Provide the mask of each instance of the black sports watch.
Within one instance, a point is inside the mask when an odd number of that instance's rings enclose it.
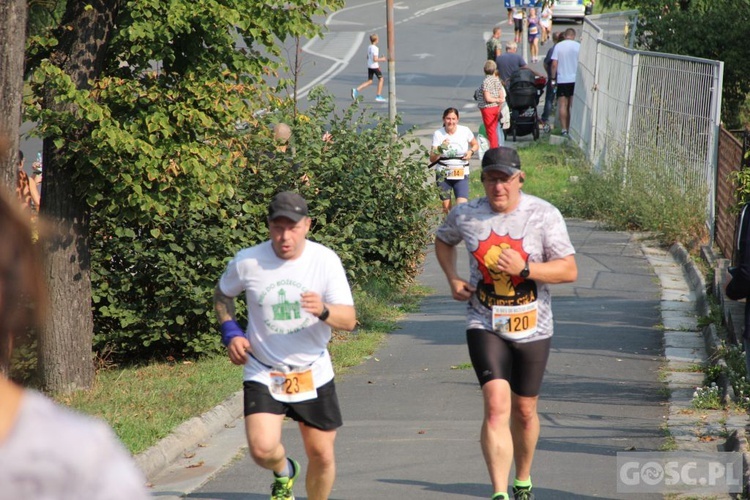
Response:
[[[520,273],[519,276],[523,278],[528,278],[529,274],[530,274],[529,263],[527,260],[523,269]]]
[[[318,317],[318,319],[322,321],[326,321],[328,318],[330,314],[330,310],[324,305],[323,311],[321,313]]]

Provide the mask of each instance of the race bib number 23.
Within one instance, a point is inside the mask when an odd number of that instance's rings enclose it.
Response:
[[[313,399],[317,397],[317,392],[313,380],[312,369],[308,369],[303,371],[294,371],[286,373],[274,371],[270,373],[271,383],[269,387],[272,397],[278,401],[291,403],[304,401]]]

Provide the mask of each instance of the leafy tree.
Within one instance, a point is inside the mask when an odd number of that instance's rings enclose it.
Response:
[[[670,11],[695,9],[697,11],[703,10],[709,6],[715,0],[673,0],[669,1],[661,0],[599,0],[604,8],[637,8],[643,13],[661,13]]]
[[[238,120],[254,123],[253,113],[276,99],[263,82],[279,67],[279,42],[289,36],[311,36],[319,31],[312,18],[340,5],[340,0],[307,1],[189,0],[68,0],[61,22],[48,34],[33,37],[28,54],[33,94],[26,104],[28,118],[39,122],[39,133],[44,137],[45,183],[42,211],[56,221],[57,235],[47,243],[47,269],[51,295],[50,321],[39,338],[42,385],[57,392],[89,387],[93,379],[91,348],[92,343],[90,224],[92,212],[107,214],[123,224],[122,235],[131,236],[128,225],[145,224],[155,217],[178,217],[186,207],[196,213],[218,203],[223,196],[232,196],[237,173],[236,162],[243,157],[244,147],[234,132]],[[117,229],[114,234],[96,234],[98,238],[119,237]],[[162,236],[155,228],[148,235],[154,239]],[[248,47],[237,51],[239,39]]]
[[[61,19],[66,7],[66,2],[58,0],[28,0],[28,13],[26,35],[31,36],[40,35],[48,30],[50,26],[56,25]]]
[[[23,79],[23,70],[25,35],[25,30],[18,28],[25,26],[27,13],[25,0],[7,0],[0,3],[0,39],[4,41],[0,48],[0,112],[0,140],[3,140],[5,147],[0,148],[0,183],[7,188],[14,186],[16,178],[17,160]]]
[[[333,98],[319,87],[310,93],[311,107],[303,114],[295,114],[292,101],[286,101],[257,123],[235,133],[237,139],[245,145],[245,156],[236,160],[234,196],[222,196],[217,203],[196,210],[186,203],[175,214],[155,215],[141,221],[121,221],[107,212],[93,215],[93,274],[96,333],[94,343],[96,349],[109,353],[111,360],[193,356],[221,349],[210,304],[214,286],[228,259],[240,249],[267,240],[266,209],[271,196],[283,189],[297,190],[309,201],[313,225],[310,238],[337,250],[354,287],[372,280],[398,284],[416,275],[429,234],[425,220],[434,211],[436,196],[433,185],[425,183],[424,149],[403,138],[391,141],[393,125],[369,111],[360,110],[355,103],[340,113],[333,108]],[[294,154],[277,152],[270,133],[272,124],[281,121],[292,125]],[[331,131],[333,142],[320,140],[325,130]]]
[[[42,201],[42,213],[54,216],[56,232],[45,243],[47,281],[50,289],[50,314],[39,336],[38,355],[43,385],[54,392],[89,387],[93,379],[93,368],[90,349],[93,325],[90,307],[90,256],[88,248],[89,207],[86,203],[86,186],[85,163],[85,143],[91,131],[92,116],[86,121],[86,109],[94,99],[90,94],[92,83],[100,76],[106,61],[106,49],[113,35],[115,22],[121,3],[101,1],[69,2],[55,37],[53,46],[39,69],[37,83],[43,82],[42,75],[46,73],[46,84],[35,86],[37,99],[32,104],[31,118],[42,123],[46,138],[43,147],[45,162],[45,184]]]

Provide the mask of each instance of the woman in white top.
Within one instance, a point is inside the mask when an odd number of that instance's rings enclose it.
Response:
[[[450,210],[452,193],[455,194],[456,204],[468,202],[469,190],[469,168],[468,161],[478,150],[478,142],[469,128],[459,124],[459,111],[452,107],[446,109],[443,113],[443,127],[434,132],[430,154],[430,163],[436,166],[436,180],[441,192],[440,196],[443,208],[443,212],[447,214]]]
[[[541,12],[540,16],[541,36],[541,44],[543,45],[547,40],[551,38],[552,30],[552,12],[551,1],[547,1],[545,5]]]
[[[514,24],[514,39],[517,44],[522,42],[521,41],[523,30],[524,10],[519,7],[515,7],[512,16]]]

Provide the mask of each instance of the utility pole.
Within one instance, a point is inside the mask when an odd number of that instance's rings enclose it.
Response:
[[[522,50],[522,56],[527,63],[530,63],[529,54],[528,31],[528,27],[529,11],[527,7],[524,7],[523,10],[524,15],[523,17],[522,42],[521,40]]]
[[[396,116],[397,112],[396,107],[395,62],[395,41],[393,11],[393,0],[386,0],[387,40],[387,53],[388,75],[389,118],[395,130]]]

